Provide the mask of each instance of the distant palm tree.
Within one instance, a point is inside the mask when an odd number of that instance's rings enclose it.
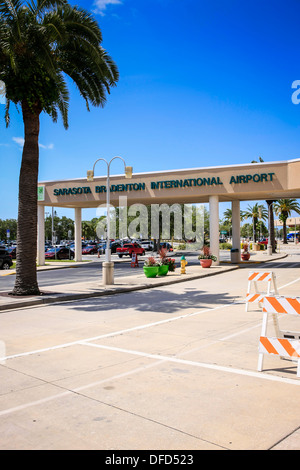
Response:
[[[244,213],[244,218],[250,218],[252,219],[253,227],[253,241],[256,242],[257,238],[256,233],[256,229],[257,223],[259,219],[264,220],[266,220],[268,215],[267,209],[262,205],[260,205],[257,203],[252,206],[252,208],[249,204],[245,212]]]
[[[90,105],[103,107],[106,101],[106,95],[118,80],[118,71],[116,65],[101,46],[102,35],[97,23],[87,11],[76,6],[72,6],[65,0],[31,0],[27,2],[20,0],[0,0],[0,81],[5,84],[6,101],[5,114],[6,124],[9,125],[9,106],[11,102],[21,107],[24,126],[24,143],[19,184],[19,197],[16,280],[12,294],[17,295],[39,294],[36,272],[37,225],[37,192],[39,157],[39,139],[40,113],[45,112],[56,122],[60,111],[64,127],[68,128],[68,112],[69,96],[65,75],[71,78],[85,102],[88,110]]]
[[[224,219],[226,223],[227,224],[232,226],[232,209],[229,209],[229,208],[225,210],[223,216],[224,214]],[[243,221],[245,217],[243,211],[240,211],[240,221]]]
[[[278,215],[280,220],[283,222],[283,243],[287,244],[287,239],[286,222],[287,218],[291,215],[292,211],[296,212],[296,213],[300,214],[300,206],[296,199],[281,199],[275,202],[274,204],[274,208],[276,215]]]
[[[272,253],[275,253],[276,251],[275,235],[274,218],[273,205],[275,201],[273,200],[266,200],[266,201],[268,205],[268,219],[269,217],[268,225],[269,231],[268,229],[269,235],[269,241],[272,247]],[[264,160],[259,155],[259,163],[260,163],[264,162]],[[252,160],[251,163],[258,163],[256,160]]]

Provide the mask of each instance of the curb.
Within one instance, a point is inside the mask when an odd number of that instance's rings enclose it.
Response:
[[[54,294],[56,293],[43,294],[38,297],[28,299],[20,300],[16,302],[0,305],[0,311],[22,308],[30,306],[35,306],[77,300],[103,296],[107,295],[111,295],[129,292],[165,286],[169,284],[173,284],[180,283],[196,279],[204,278],[226,273],[240,268],[236,265],[222,271],[216,272],[210,271],[210,272],[192,275],[188,275],[185,277],[172,280],[172,279],[158,281],[154,284],[146,283],[132,286],[128,285],[123,287],[109,288],[103,288],[100,292],[95,291],[87,293],[82,292],[77,294],[76,293],[68,294]]]

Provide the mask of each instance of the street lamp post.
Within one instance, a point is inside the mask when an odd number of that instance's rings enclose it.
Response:
[[[273,243],[271,239],[271,236],[273,240],[273,235],[271,232],[271,217],[273,217],[273,205],[275,201],[269,203],[267,200],[268,206],[268,226],[269,230],[268,239],[267,251],[268,255],[272,255],[273,251]]]
[[[125,174],[125,178],[132,178],[132,167],[127,166],[123,158],[118,156],[114,156],[108,163],[104,158],[100,158],[95,161],[93,168],[93,170],[87,170],[87,181],[93,181],[94,177],[94,171],[96,163],[100,160],[105,162],[107,166],[107,172],[106,195],[107,217],[106,244],[105,260],[102,264],[103,272],[103,285],[110,285],[114,284],[114,264],[111,260],[110,237],[110,166],[113,160],[118,159],[122,160],[124,164]]]

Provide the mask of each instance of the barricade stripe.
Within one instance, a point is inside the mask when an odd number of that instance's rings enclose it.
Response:
[[[294,348],[289,340],[285,339],[278,339],[278,340],[283,347],[286,351],[289,356],[294,357],[300,357],[299,355]]]
[[[261,275],[258,279],[260,281],[266,280],[264,279],[267,277],[269,277],[270,273],[265,273]]]
[[[283,356],[287,356],[296,358],[300,358],[300,355],[295,348],[294,345],[297,345],[299,350],[300,345],[299,341],[291,341],[287,339],[277,338],[269,338],[260,336],[260,345],[263,346],[263,351],[261,347],[259,348],[261,352],[271,354]]]
[[[268,309],[269,312],[278,313],[287,313],[282,304],[277,298],[273,297],[265,297],[265,300],[268,305],[268,302],[271,306],[271,310]]]
[[[247,294],[246,299],[247,300],[245,301],[252,302],[258,301],[258,302],[263,300],[264,296],[260,294],[253,294],[249,293],[251,294]]]
[[[270,354],[278,354],[277,350],[273,347],[272,343],[270,342],[268,338],[264,337],[260,337],[260,342],[263,346],[266,351]]]
[[[294,310],[295,313],[300,314],[300,304],[298,299],[289,298],[285,299],[288,301]]]
[[[273,296],[264,296],[264,306],[263,311],[267,311],[270,313],[295,314],[300,314],[300,305],[299,298],[275,297]]]
[[[270,272],[260,273],[262,272],[250,272],[249,275],[248,280],[251,281],[270,281],[272,278],[272,273]]]

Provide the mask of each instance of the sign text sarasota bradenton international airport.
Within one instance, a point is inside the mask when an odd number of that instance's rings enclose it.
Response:
[[[152,190],[179,188],[224,185],[219,176],[215,177],[207,177],[191,178],[176,180],[170,180],[154,181],[149,184]],[[272,182],[275,173],[257,173],[252,175],[250,174],[231,176],[230,179],[229,184],[246,184],[250,182],[259,183],[268,182]],[[81,187],[63,188],[55,188],[53,192],[55,196],[86,194],[92,193],[90,186],[79,186]],[[112,184],[109,191],[114,192],[140,191],[146,189],[146,183],[130,183],[128,184]],[[95,186],[95,193],[106,193],[106,186],[101,186]]]

